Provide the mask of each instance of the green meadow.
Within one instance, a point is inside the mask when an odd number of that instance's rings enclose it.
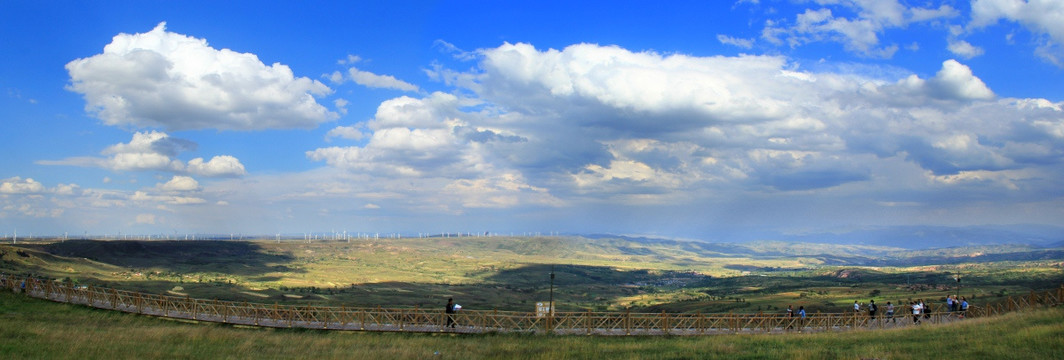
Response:
[[[64,359],[215,359],[219,358],[248,359],[310,358],[321,359],[619,359],[692,359],[715,358],[738,359],[782,358],[791,359],[920,359],[944,357],[962,359],[1055,359],[1064,354],[1064,310],[1060,307],[909,329],[871,330],[802,334],[725,335],[692,337],[628,337],[434,334],[380,333],[250,328],[208,323],[184,322],[49,302],[0,290],[0,358],[11,359],[45,358]]]

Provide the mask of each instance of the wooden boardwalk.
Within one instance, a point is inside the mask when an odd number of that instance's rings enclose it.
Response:
[[[448,315],[439,310],[300,306],[209,300],[134,292],[108,288],[74,286],[58,282],[0,275],[0,286],[15,291],[23,291],[29,296],[60,302],[146,315],[202,321],[265,327],[394,332],[519,333],[586,335],[696,335],[835,331],[855,329],[871,329],[915,326],[907,307],[899,305],[893,322],[882,316],[872,319],[865,313],[809,313],[806,318],[789,317],[784,314],[722,314],[599,312],[559,312],[551,316],[538,316],[532,312],[465,310]],[[1055,290],[1021,296],[1013,296],[985,306],[973,306],[965,313],[964,317],[980,317],[1033,308],[1060,305],[1064,296],[1064,286]],[[943,311],[932,308],[930,317],[921,319],[921,323],[944,323],[962,319],[961,313]],[[452,328],[445,327],[449,315],[456,325]]]

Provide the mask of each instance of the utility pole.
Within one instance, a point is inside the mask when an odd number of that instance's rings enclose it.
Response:
[[[553,303],[553,284],[555,276],[553,263],[550,274],[550,285],[549,300],[548,329],[548,333],[553,331],[553,321],[555,309]]]
[[[958,288],[957,291],[957,295],[958,299],[957,299],[958,301],[961,296],[961,278],[959,274],[958,274],[955,279],[957,283]]]

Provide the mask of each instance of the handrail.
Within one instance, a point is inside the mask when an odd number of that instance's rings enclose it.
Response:
[[[103,287],[75,286],[56,281],[0,275],[0,287],[24,292],[30,296],[60,302],[146,315],[214,322],[268,327],[401,332],[436,332],[447,331],[467,333],[501,332],[508,333],[541,333],[603,335],[692,335],[738,333],[766,333],[800,331],[831,331],[861,328],[878,328],[910,326],[914,323],[907,307],[900,306],[890,323],[884,315],[872,319],[865,313],[813,313],[804,318],[790,317],[785,314],[737,314],[594,312],[555,312],[550,320],[530,312],[486,310],[465,310],[452,314],[444,314],[441,310],[364,308],[267,304],[203,299],[136,292]],[[922,322],[940,323],[958,320],[964,317],[982,317],[1038,307],[1060,305],[1064,300],[1064,286],[1055,290],[1010,297],[995,303],[971,307],[965,312],[942,312],[940,304],[933,304],[928,317],[917,319]],[[448,329],[448,316],[457,325]]]

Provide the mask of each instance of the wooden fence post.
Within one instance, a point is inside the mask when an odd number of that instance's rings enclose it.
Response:
[[[294,311],[296,308],[290,306],[286,306],[286,311],[288,323],[287,327],[291,328],[293,324],[294,319],[295,311]]]
[[[191,302],[191,307],[190,314],[193,320],[197,320],[198,308],[198,302],[197,302],[193,300],[188,296],[186,296],[185,301],[187,302]]]
[[[626,310],[624,324],[625,330],[625,334],[627,335],[631,335],[631,312],[630,308],[627,308]]]
[[[273,305],[273,315],[269,316],[267,320],[271,320],[277,323],[278,326],[280,326],[283,320],[283,319],[280,314],[278,304],[275,300],[275,302]]]
[[[586,335],[591,335],[592,325],[592,313],[590,309],[588,309],[586,313],[585,324],[587,330]]]
[[[329,314],[330,312],[328,307],[319,307],[320,311],[324,313],[323,325],[323,329],[328,329],[329,318]]]
[[[662,329],[663,333],[667,335],[670,333],[669,328],[669,319],[667,314],[664,309],[663,311],[662,309],[662,319],[663,317],[662,325]]]
[[[553,333],[554,331],[554,306],[552,303],[550,306],[550,311],[547,312],[547,321],[543,324],[547,326],[547,333]]]
[[[346,307],[345,305],[341,305],[340,312],[340,324],[339,328],[342,329],[346,328],[347,320],[347,314]]]

